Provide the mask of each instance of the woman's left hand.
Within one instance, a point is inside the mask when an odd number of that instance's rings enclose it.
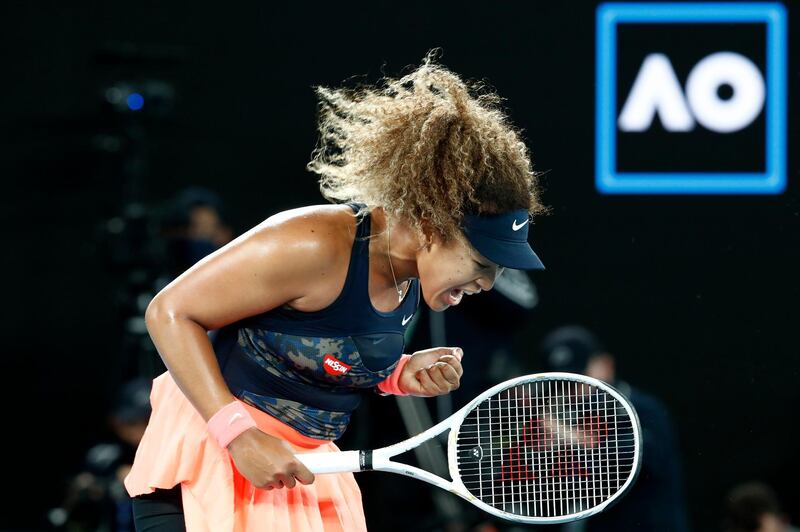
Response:
[[[409,395],[425,397],[430,397],[446,394],[458,388],[463,370],[460,361],[463,355],[461,348],[453,347],[439,347],[416,352],[412,356],[403,369],[398,384],[401,391]]]

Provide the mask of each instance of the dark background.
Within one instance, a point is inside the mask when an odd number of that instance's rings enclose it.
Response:
[[[225,198],[238,233],[279,210],[322,201],[313,175],[303,169],[316,142],[314,84],[338,85],[353,74],[369,81],[419,62],[429,48],[443,47],[442,63],[467,78],[486,78],[505,97],[512,120],[522,128],[546,187],[544,197],[553,214],[536,220],[531,239],[549,269],[534,276],[541,302],[520,343],[530,346],[528,365],[536,366],[535,344],[554,326],[577,321],[594,329],[618,358],[621,376],[664,400],[674,416],[683,453],[691,517],[695,530],[716,530],[726,490],[742,480],[761,479],[772,483],[798,521],[796,408],[800,402],[797,330],[800,262],[800,187],[796,150],[789,150],[788,191],[777,196],[602,196],[594,189],[594,2],[421,3],[305,4],[150,2],[25,2],[4,2],[0,8],[1,152],[4,292],[2,373],[4,385],[4,498],[0,527],[26,528],[60,498],[63,477],[77,465],[86,447],[102,434],[107,401],[120,367],[119,271],[107,260],[106,221],[120,214],[132,198],[148,206],[162,202],[190,183],[211,187]],[[165,117],[114,115],[103,103],[104,88],[120,80],[165,80],[175,88],[174,110]],[[797,3],[789,7],[789,147],[797,143]],[[103,137],[121,130],[140,140],[109,153]],[[378,512],[365,493],[366,513]]]
[[[766,171],[764,138],[767,108],[766,98],[761,112],[749,126],[738,131],[722,135],[705,128],[698,123],[692,131],[681,134],[665,131],[657,115],[648,131],[631,133],[617,132],[617,172],[745,172],[762,173]],[[682,87],[685,88],[689,74],[698,62],[709,55],[723,50],[740,54],[751,60],[763,74],[766,70],[766,24],[676,24],[639,24],[621,23],[617,25],[618,77],[616,100],[618,117],[627,99],[643,61],[647,55],[654,53],[666,54]],[[733,90],[727,86],[729,93]]]

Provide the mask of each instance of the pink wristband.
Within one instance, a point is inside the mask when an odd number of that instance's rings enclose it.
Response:
[[[403,354],[401,358],[392,374],[385,380],[378,385],[379,390],[384,393],[400,396],[409,395],[402,392],[399,387],[399,380],[405,366],[413,355]]]
[[[222,448],[227,448],[231,441],[242,433],[251,428],[256,426],[256,422],[240,401],[236,400],[221,409],[210,418],[207,424],[209,432],[212,436]]]

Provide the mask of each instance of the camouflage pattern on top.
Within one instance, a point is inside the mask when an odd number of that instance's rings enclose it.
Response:
[[[271,375],[299,385],[312,386],[329,390],[335,388],[368,389],[376,386],[390,376],[400,358],[401,352],[388,358],[393,361],[388,367],[373,371],[366,367],[352,337],[320,337],[298,336],[252,328],[241,328],[238,332],[238,346],[245,355]],[[288,424],[306,436],[319,439],[333,440],[342,436],[348,424],[351,412],[324,410],[286,399],[265,396],[242,390],[239,394],[240,399]]]

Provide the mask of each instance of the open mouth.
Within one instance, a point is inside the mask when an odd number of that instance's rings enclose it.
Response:
[[[458,288],[450,290],[447,297],[448,301],[448,304],[452,306],[459,304],[464,294],[464,291]]]
[[[452,288],[446,295],[446,303],[450,306],[458,305],[462,299],[464,295],[471,295],[479,293],[483,290],[479,289],[474,291],[465,290],[460,288]]]

